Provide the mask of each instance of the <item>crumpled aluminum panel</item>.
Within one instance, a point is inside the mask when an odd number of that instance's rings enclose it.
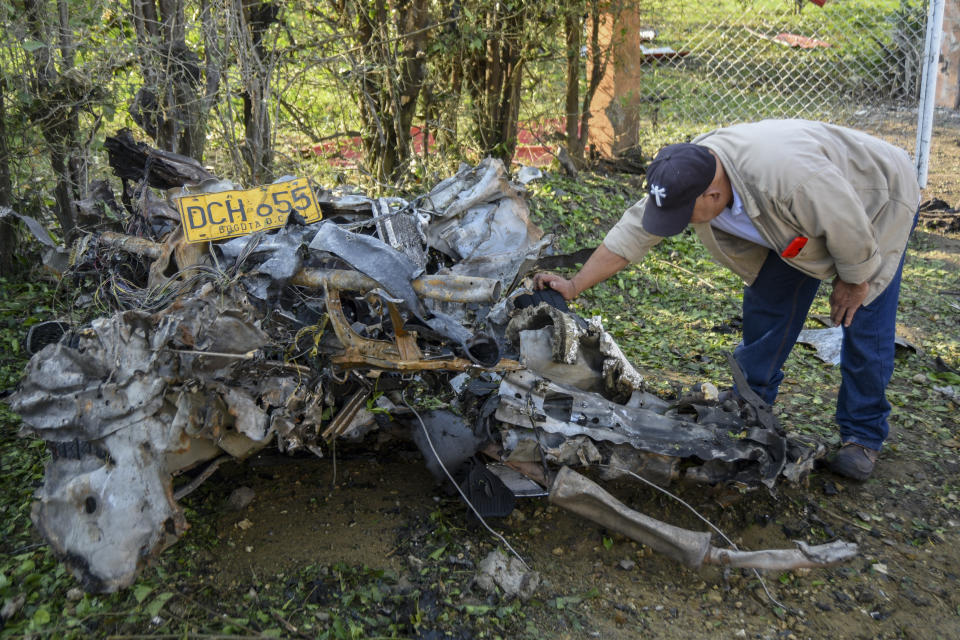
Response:
[[[629,445],[640,450],[674,457],[727,462],[750,461],[756,468],[758,479],[771,487],[783,468],[783,461],[771,456],[770,443],[780,436],[743,425],[738,438],[728,425],[700,424],[682,417],[661,415],[651,410],[627,407],[604,399],[598,395],[547,380],[530,371],[523,370],[509,374],[503,379],[500,389],[500,404],[495,415],[496,419],[520,427],[564,435],[569,438],[585,436],[595,441]]]
[[[130,584],[146,561],[183,533],[187,523],[172,494],[172,461],[192,465],[224,450],[239,458],[267,444],[273,435],[266,413],[256,400],[262,391],[256,387],[273,378],[231,385],[224,384],[247,353],[270,342],[250,314],[250,310],[232,297],[232,290],[218,291],[210,287],[155,314],[131,311],[96,319],[88,328],[42,350],[30,362],[20,389],[11,398],[11,406],[23,419],[22,434],[39,436],[48,442],[52,452],[32,513],[33,522],[88,591],[112,591]]]
[[[512,318],[506,328],[506,337],[512,344],[519,345],[526,366],[547,378],[573,384],[582,390],[602,392],[608,398],[626,400],[643,386],[643,377],[628,360],[613,338],[603,327],[599,317],[593,317],[585,322],[578,317],[544,303],[525,308]]]
[[[499,279],[506,287],[513,281],[521,264],[528,258],[537,256],[549,243],[551,237],[544,237],[541,230],[530,222],[528,206],[522,196],[524,188],[510,183],[505,167],[499,159],[487,158],[476,167],[467,168],[437,185],[420,203],[420,209],[433,217],[426,231],[428,245],[446,254],[458,262],[450,272],[459,275],[472,275]]]
[[[74,337],[73,346],[63,342],[47,346],[29,362],[23,383],[12,399],[11,407],[24,418],[23,433],[50,441],[91,440],[104,437],[118,430],[139,424],[160,410],[167,381],[160,374],[175,366],[172,354],[155,351],[144,327],[149,326],[148,314],[128,312],[117,316],[95,319],[91,326]]]
[[[169,425],[163,420],[148,417],[134,429],[124,429],[95,442],[102,455],[87,453],[76,458],[56,456],[46,465],[44,484],[37,492],[31,515],[34,523],[55,552],[62,557],[86,590],[94,592],[111,592],[131,584],[144,564],[181,535],[187,526],[182,510],[173,499],[170,475],[164,462],[163,450],[171,445],[162,438]]]
[[[428,313],[412,286],[411,281],[422,273],[422,269],[416,266],[408,257],[377,238],[348,232],[330,222],[322,222],[309,247],[313,251],[326,251],[342,259],[359,271],[380,283],[390,295],[403,301],[403,307],[419,318],[424,318]]]

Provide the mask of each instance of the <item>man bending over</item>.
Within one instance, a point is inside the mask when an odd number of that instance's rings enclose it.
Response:
[[[743,336],[734,353],[750,387],[772,405],[783,377],[782,366],[795,343],[822,280],[832,280],[831,320],[844,328],[841,361],[842,381],[835,411],[842,445],[829,462],[833,472],[861,481],[869,477],[888,432],[890,408],[885,392],[894,367],[896,313],[907,238],[915,224],[920,192],[913,163],[906,152],[864,133],[823,123],[798,120],[770,120],[720,129],[700,136],[691,143],[664,146],[647,169],[648,195],[628,209],[577,274],[569,280],[554,274],[537,274],[536,286],[552,288],[568,300],[642,258],[662,238],[680,233],[690,223],[715,260],[743,277]]]

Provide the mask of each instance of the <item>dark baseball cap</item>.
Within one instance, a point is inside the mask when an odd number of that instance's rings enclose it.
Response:
[[[641,225],[647,232],[660,236],[670,236],[679,233],[687,226],[692,216],[696,199],[711,185],[716,173],[716,160],[707,148],[696,144],[682,143],[663,147],[648,167],[646,172],[648,196]]]

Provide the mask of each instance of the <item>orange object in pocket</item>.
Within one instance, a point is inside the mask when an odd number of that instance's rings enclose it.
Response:
[[[792,240],[780,255],[784,258],[793,258],[797,256],[802,248],[807,244],[809,238],[802,236],[798,236]]]

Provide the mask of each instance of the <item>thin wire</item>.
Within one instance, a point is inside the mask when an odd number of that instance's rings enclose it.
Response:
[[[613,470],[628,474],[655,489],[663,493],[681,504],[706,524],[722,538],[735,550],[739,550],[737,546],[725,533],[703,516],[694,508],[678,496],[641,476],[627,469],[611,465],[603,464],[597,464],[596,466]],[[768,588],[765,580],[755,567],[753,572],[760,582],[769,600],[775,605],[782,608],[786,611],[792,613],[796,613],[794,610],[775,599]]]
[[[530,568],[520,555],[509,543],[504,536],[497,532],[489,526],[454,479],[442,461],[434,446],[424,422],[417,411],[406,401],[405,396],[401,395],[401,400],[413,413],[418,420],[427,442],[438,463],[450,481],[460,494],[462,498],[484,527],[504,545],[521,563],[528,571]]]

